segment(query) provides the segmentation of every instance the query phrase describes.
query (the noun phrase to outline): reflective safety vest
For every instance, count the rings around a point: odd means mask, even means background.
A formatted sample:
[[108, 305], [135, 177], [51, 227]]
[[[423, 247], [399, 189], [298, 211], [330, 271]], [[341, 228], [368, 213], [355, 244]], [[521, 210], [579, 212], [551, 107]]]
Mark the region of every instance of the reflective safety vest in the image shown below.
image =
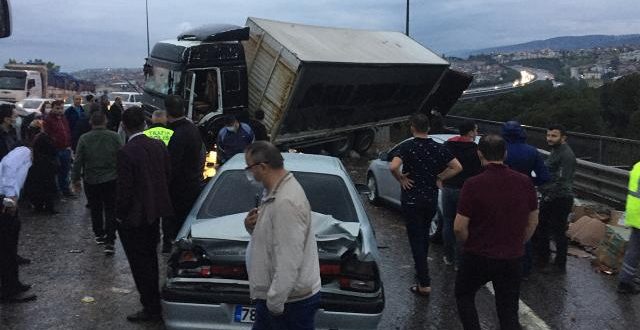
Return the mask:
[[626, 204], [625, 224], [628, 226], [640, 229], [640, 161], [633, 166], [632, 172], [631, 170], [628, 190], [629, 189], [627, 197]]
[[164, 127], [158, 126], [157, 127], [153, 127], [146, 130], [144, 132], [145, 135], [151, 138], [157, 139], [163, 141], [167, 146], [174, 132], [170, 129]]

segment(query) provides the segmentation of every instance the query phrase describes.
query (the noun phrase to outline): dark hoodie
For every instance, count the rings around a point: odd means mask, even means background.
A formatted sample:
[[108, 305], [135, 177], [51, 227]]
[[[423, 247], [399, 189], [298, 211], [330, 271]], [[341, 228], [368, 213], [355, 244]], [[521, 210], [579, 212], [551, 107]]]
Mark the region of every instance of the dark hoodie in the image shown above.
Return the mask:
[[[535, 147], [525, 143], [526, 139], [526, 133], [518, 121], [509, 121], [504, 124], [502, 132], [503, 137], [507, 143], [507, 157], [504, 162], [507, 165], [512, 169], [517, 171], [530, 177], [535, 186], [539, 186], [550, 180], [549, 172], [542, 157]], [[532, 178], [532, 172], [537, 176]]]
[[467, 179], [478, 174], [482, 171], [481, 163], [477, 154], [477, 144], [467, 138], [460, 136], [456, 136], [445, 142], [445, 145], [459, 162], [460, 162], [463, 168], [461, 172], [454, 177], [444, 181], [443, 185], [450, 188], [461, 189], [466, 179]]

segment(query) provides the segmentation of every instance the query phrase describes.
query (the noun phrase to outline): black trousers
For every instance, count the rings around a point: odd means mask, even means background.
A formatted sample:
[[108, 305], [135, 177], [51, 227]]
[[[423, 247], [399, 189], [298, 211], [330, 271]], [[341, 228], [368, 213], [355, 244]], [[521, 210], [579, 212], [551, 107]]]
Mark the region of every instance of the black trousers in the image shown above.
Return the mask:
[[567, 261], [568, 239], [566, 235], [568, 224], [568, 216], [572, 209], [573, 201], [573, 197], [566, 197], [562, 198], [558, 198], [548, 201], [542, 201], [540, 204], [539, 223], [532, 239], [536, 258], [540, 263], [544, 264], [549, 262], [551, 252], [549, 247], [550, 239], [554, 240], [556, 247], [556, 255], [554, 263], [559, 266], [565, 267]]
[[432, 204], [422, 203], [416, 204], [403, 204], [402, 209], [409, 242], [412, 253], [417, 278], [421, 287], [426, 287], [431, 285], [428, 266], [429, 234], [429, 230], [432, 219], [436, 213], [436, 206]]
[[116, 225], [115, 218], [116, 196], [116, 180], [112, 180], [104, 183], [96, 184], [89, 184], [85, 182], [84, 186], [90, 210], [93, 230], [96, 237], [107, 236], [107, 241], [112, 243], [115, 239]]
[[2, 293], [3, 296], [9, 296], [15, 294], [20, 284], [18, 273], [17, 252], [20, 227], [20, 223], [19, 218], [15, 215], [0, 213], [0, 281]]
[[492, 282], [495, 294], [496, 307], [501, 330], [521, 329], [518, 317], [520, 281], [522, 267], [520, 258], [504, 260], [489, 258], [465, 253], [456, 278], [455, 291], [458, 313], [465, 330], [477, 330], [481, 329], [475, 303], [475, 297], [478, 290], [488, 282]]
[[144, 310], [150, 313], [159, 313], [161, 309], [160, 303], [159, 284], [159, 276], [157, 250], [157, 246], [159, 241], [159, 224], [156, 220], [153, 224], [146, 224], [142, 226], [133, 228], [120, 225], [118, 228], [118, 233], [130, 266], [136, 287], [140, 295], [140, 301], [143, 306]]

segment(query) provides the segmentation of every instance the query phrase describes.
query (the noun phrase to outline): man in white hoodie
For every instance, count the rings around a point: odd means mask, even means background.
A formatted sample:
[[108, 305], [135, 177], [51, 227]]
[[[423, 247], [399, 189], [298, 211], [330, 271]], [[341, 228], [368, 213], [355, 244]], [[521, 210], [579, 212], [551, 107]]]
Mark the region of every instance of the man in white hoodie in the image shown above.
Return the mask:
[[263, 184], [266, 192], [260, 206], [251, 210], [245, 220], [245, 227], [252, 237], [247, 253], [247, 263], [251, 298], [256, 300], [256, 317], [253, 330], [279, 329], [314, 330], [314, 318], [320, 302], [320, 293], [321, 284], [317, 246], [311, 223], [311, 213], [310, 206], [303, 189], [293, 175], [284, 168], [283, 159], [278, 149], [269, 142], [259, 141], [248, 146], [245, 153], [247, 179]]

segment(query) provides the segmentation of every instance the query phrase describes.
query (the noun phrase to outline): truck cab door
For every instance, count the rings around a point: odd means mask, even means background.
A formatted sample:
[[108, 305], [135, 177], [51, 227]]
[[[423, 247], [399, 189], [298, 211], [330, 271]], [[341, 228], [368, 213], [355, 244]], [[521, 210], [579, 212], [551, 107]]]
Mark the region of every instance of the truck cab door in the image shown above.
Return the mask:
[[238, 115], [246, 115], [242, 111], [248, 108], [247, 72], [245, 65], [244, 66], [231, 67], [223, 68], [221, 72], [221, 78], [222, 84], [221, 88], [222, 102], [223, 103], [225, 112], [227, 112]]

